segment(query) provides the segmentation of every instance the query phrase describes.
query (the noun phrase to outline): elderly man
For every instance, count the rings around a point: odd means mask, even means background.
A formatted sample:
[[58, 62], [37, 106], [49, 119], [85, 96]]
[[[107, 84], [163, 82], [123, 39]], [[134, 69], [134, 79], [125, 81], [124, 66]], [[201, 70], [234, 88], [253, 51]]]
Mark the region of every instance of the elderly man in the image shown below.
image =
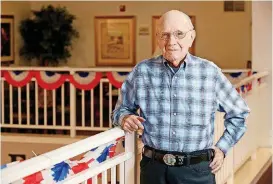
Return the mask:
[[[225, 156], [228, 151], [242, 136], [246, 130], [245, 120], [249, 113], [249, 109], [245, 102], [216, 65], [210, 61], [191, 55], [188, 51], [194, 41], [196, 34], [189, 17], [185, 14], [176, 10], [172, 10], [161, 16], [157, 32], [158, 45], [162, 52], [160, 56], [142, 61], [135, 66], [122, 86], [121, 90], [121, 94], [112, 115], [113, 123], [115, 126], [119, 126], [127, 132], [131, 133], [139, 129], [143, 129], [142, 141], [145, 144], [142, 155], [143, 157], [140, 163], [141, 171], [141, 184], [211, 184], [215, 183], [215, 174], [221, 167]], [[223, 134], [215, 145], [213, 145], [214, 133], [214, 125], [215, 113], [218, 109], [225, 113], [225, 130]], [[140, 109], [140, 115], [136, 114], [138, 109]]]

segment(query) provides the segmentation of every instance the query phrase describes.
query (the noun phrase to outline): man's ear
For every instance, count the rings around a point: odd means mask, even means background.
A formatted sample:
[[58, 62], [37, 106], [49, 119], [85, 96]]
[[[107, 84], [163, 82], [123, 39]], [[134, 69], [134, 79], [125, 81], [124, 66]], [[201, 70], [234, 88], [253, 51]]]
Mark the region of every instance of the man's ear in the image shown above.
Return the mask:
[[191, 47], [196, 37], [196, 31], [194, 30], [191, 31], [191, 35], [190, 39], [191, 39], [190, 43], [190, 47]]

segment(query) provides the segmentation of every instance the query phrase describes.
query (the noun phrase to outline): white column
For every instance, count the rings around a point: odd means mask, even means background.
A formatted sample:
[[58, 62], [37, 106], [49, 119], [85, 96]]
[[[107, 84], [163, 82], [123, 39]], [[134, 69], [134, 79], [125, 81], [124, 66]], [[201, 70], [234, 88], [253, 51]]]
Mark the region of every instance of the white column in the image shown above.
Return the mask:
[[268, 85], [268, 89], [259, 96], [261, 102], [256, 105], [261, 105], [262, 110], [260, 114], [259, 125], [258, 125], [261, 136], [258, 139], [258, 146], [262, 147], [267, 146], [271, 147], [272, 127], [272, 44], [272, 1], [253, 1], [252, 4], [252, 63], [254, 71], [269, 71], [270, 74], [265, 81]]

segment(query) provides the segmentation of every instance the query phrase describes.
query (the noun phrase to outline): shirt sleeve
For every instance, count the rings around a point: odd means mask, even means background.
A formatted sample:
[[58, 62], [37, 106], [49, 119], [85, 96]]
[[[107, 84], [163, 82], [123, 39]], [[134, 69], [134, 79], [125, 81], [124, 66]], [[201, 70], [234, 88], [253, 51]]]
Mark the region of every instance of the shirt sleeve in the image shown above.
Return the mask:
[[225, 156], [229, 149], [237, 143], [244, 134], [247, 128], [245, 123], [246, 119], [250, 112], [250, 110], [246, 103], [230, 82], [221, 71], [220, 68], [217, 72], [216, 92], [217, 100], [220, 110], [225, 113], [224, 119], [224, 123], [225, 129], [222, 135], [216, 145], [219, 149], [223, 151]]
[[121, 124], [122, 119], [127, 115], [133, 114], [138, 116], [137, 111], [139, 107], [135, 102], [136, 102], [136, 90], [135, 81], [137, 77], [137, 68], [135, 67], [132, 72], [131, 71], [127, 78], [123, 83], [121, 87], [121, 92], [118, 98], [115, 108], [111, 114], [112, 124], [115, 126], [120, 126]]

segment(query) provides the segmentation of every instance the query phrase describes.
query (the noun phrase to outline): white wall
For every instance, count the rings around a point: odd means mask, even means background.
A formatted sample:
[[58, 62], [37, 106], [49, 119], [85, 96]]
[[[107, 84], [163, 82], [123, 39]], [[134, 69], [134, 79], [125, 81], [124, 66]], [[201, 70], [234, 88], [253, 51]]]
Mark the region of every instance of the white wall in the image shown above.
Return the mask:
[[259, 141], [261, 146], [271, 146], [272, 130], [272, 2], [259, 2], [257, 1], [252, 4], [252, 47], [253, 69], [259, 71], [269, 71], [270, 75], [267, 79], [268, 87], [263, 99], [261, 99], [261, 103], [256, 105], [261, 106], [264, 110], [260, 117], [259, 125], [260, 137]]
[[[196, 17], [196, 25], [197, 35], [195, 52], [198, 56], [206, 58], [213, 61], [221, 67], [225, 69], [236, 68], [245, 68], [247, 60], [251, 60], [251, 29], [250, 25], [251, 19], [251, 2], [246, 2], [245, 12], [223, 12], [223, 2], [177, 2], [91, 2], [52, 2], [32, 1], [30, 3], [31, 9], [39, 10], [42, 5], [48, 4], [66, 6], [71, 13], [77, 16], [75, 26], [80, 33], [80, 37], [76, 42], [72, 53], [73, 57], [69, 60], [68, 65], [73, 66], [79, 66], [84, 67], [95, 66], [94, 43], [94, 16], [119, 15], [132, 15], [136, 16], [137, 22], [136, 28], [137, 32], [139, 27], [145, 25], [150, 26], [151, 33], [152, 15], [159, 15], [171, 9], [178, 9]], [[151, 34], [146, 36], [140, 36], [136, 34], [136, 58], [137, 62], [152, 56], [152, 45]], [[126, 4], [126, 12], [119, 12], [119, 5]]]

